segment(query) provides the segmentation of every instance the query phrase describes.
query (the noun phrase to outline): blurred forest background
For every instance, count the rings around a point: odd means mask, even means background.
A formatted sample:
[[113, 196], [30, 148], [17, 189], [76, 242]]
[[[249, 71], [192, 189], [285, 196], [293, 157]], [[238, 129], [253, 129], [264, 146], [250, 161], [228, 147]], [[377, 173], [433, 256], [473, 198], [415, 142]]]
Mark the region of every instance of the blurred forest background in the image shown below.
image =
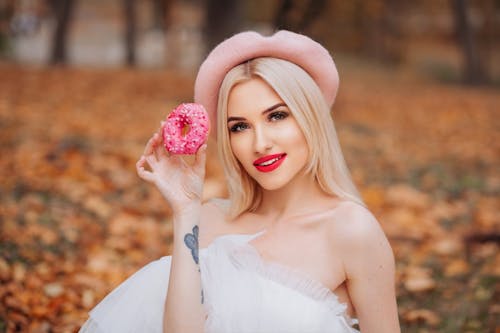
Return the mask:
[[[0, 0], [0, 332], [76, 332], [90, 309], [123, 280], [145, 264], [169, 253], [172, 230], [168, 208], [158, 192], [135, 175], [135, 163], [150, 135], [159, 128], [159, 123], [176, 104], [192, 100], [194, 78], [197, 68], [211, 47], [237, 31], [251, 29], [270, 34], [279, 27], [304, 33], [324, 44], [332, 52], [341, 76], [341, 88], [332, 112], [347, 162], [367, 204], [380, 221], [394, 249], [397, 262], [397, 291], [402, 332], [500, 332], [500, 225], [498, 217], [500, 185], [499, 164], [500, 2], [493, 0], [412, 0], [252, 0]], [[210, 142], [204, 198], [227, 195], [216, 155], [215, 142]]]

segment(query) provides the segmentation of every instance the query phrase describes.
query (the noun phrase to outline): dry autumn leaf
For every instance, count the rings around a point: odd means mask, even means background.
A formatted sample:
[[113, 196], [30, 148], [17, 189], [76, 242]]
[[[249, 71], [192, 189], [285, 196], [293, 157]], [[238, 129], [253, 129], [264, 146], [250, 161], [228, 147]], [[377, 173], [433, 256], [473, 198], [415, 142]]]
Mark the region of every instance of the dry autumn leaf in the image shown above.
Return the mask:
[[414, 309], [416, 310], [411, 310], [404, 314], [404, 319], [409, 322], [412, 323], [424, 322], [434, 327], [438, 325], [441, 321], [441, 320], [437, 313], [434, 312], [430, 310], [424, 309]]
[[436, 282], [432, 277], [432, 273], [430, 269], [415, 266], [413, 267], [408, 267], [405, 272], [404, 281], [404, 285], [407, 290], [411, 292], [423, 292], [431, 290], [436, 287]]

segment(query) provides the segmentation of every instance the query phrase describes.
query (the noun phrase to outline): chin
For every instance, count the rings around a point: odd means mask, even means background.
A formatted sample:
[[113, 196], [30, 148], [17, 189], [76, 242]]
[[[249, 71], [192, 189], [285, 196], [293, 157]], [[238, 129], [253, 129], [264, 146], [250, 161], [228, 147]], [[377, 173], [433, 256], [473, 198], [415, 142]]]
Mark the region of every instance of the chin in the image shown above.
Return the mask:
[[289, 182], [276, 179], [270, 179], [272, 180], [261, 181], [257, 181], [261, 188], [267, 191], [279, 190], [280, 189], [284, 187]]

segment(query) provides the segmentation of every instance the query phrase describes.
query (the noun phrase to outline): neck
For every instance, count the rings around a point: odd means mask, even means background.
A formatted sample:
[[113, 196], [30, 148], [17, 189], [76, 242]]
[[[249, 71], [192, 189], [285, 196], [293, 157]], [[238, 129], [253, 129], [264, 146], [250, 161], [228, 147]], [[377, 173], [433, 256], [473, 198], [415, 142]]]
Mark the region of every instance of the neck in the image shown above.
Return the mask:
[[263, 194], [262, 201], [256, 213], [268, 216], [273, 224], [278, 224], [294, 216], [317, 212], [331, 206], [335, 197], [324, 192], [316, 181], [310, 175], [303, 175], [280, 189], [274, 190], [263, 190]]

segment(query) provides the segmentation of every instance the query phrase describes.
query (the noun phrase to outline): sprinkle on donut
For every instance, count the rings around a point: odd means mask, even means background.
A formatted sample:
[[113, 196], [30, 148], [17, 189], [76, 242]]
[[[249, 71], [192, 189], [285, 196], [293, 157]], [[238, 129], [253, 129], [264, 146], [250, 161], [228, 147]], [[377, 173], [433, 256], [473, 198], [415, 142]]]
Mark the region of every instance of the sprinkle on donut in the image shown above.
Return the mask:
[[[201, 104], [193, 103], [183, 103], [176, 107], [168, 116], [166, 121], [163, 126], [162, 131], [163, 141], [166, 149], [172, 154], [195, 154], [199, 148], [207, 140], [209, 129], [209, 118], [207, 112]], [[188, 133], [183, 134], [185, 127], [189, 127]]]

